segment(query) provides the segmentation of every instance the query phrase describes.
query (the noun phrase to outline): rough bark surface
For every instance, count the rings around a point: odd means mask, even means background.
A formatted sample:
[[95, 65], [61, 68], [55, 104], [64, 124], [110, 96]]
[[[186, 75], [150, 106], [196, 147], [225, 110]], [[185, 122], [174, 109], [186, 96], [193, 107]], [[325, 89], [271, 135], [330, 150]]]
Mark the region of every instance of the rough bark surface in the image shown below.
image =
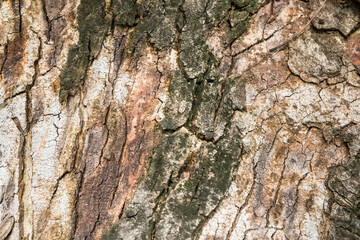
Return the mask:
[[360, 239], [360, 1], [354, 0], [181, 0], [1, 0], [0, 8], [0, 240], [35, 239], [154, 239], [161, 240], [202, 239], [232, 240], [239, 239]]

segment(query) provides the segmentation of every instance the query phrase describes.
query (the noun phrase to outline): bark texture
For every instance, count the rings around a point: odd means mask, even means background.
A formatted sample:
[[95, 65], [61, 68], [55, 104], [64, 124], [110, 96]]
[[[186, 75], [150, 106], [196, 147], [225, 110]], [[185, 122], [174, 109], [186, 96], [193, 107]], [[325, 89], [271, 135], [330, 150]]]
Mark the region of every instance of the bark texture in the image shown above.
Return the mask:
[[360, 239], [360, 4], [358, 0], [221, 0], [1, 0], [0, 6], [0, 240], [36, 239], [125, 239], [180, 240], [184, 239], [219, 240], [254, 239]]

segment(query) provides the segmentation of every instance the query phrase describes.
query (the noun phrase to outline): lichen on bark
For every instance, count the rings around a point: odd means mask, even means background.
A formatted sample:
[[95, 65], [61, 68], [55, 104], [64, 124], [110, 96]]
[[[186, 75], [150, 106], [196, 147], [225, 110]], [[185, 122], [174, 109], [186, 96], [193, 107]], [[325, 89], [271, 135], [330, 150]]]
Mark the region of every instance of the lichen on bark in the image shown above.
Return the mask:
[[330, 211], [330, 225], [328, 235], [328, 239], [337, 239], [341, 238], [350, 239], [356, 239], [360, 232], [359, 223], [360, 225], [360, 205], [359, 176], [360, 172], [359, 153], [355, 160], [344, 166], [336, 168], [331, 174], [328, 181], [329, 190], [333, 193], [333, 197], [329, 204], [331, 204]]
[[5, 0], [0, 3], [0, 173], [0, 239], [197, 239], [359, 239], [359, 227], [360, 71], [359, 63], [360, 15], [359, 1], [321, 0], [302, 1], [248, 0], [96, 0], [57, 1]]
[[110, 25], [110, 20], [109, 16], [106, 12], [106, 1], [104, 0], [99, 1], [95, 0], [82, 0], [78, 8], [78, 18], [79, 41], [76, 46], [73, 46], [68, 53], [68, 60], [60, 76], [60, 101], [65, 101], [70, 96], [76, 95], [83, 83], [86, 77], [86, 73], [89, 65], [99, 53], [106, 34]]
[[209, 217], [225, 195], [237, 166], [242, 149], [241, 138], [236, 132], [236, 128], [229, 123], [224, 138], [215, 143], [202, 141], [191, 134], [184, 128], [165, 137], [156, 150], [130, 204], [125, 212], [124, 219], [109, 232], [104, 234], [103, 239], [150, 239], [154, 237], [158, 239], [192, 239], [198, 234], [204, 221]]
[[[240, 157], [242, 147], [241, 138], [232, 122], [233, 112], [244, 110], [245, 95], [245, 80], [240, 78], [221, 78], [219, 73], [220, 63], [207, 46], [206, 40], [213, 29], [225, 18], [233, 18], [227, 11], [234, 9], [232, 4], [229, 0], [222, 3], [216, 1], [202, 2], [191, 1], [173, 2], [165, 2], [155, 1], [149, 8], [146, 16], [135, 25], [134, 30], [130, 35], [130, 48], [133, 60], [141, 56], [142, 49], [137, 45], [141, 42], [147, 42], [157, 50], [165, 50], [173, 47], [178, 53], [176, 60], [177, 69], [173, 74], [168, 87], [168, 98], [163, 109], [164, 117], [159, 123], [166, 136], [158, 146], [133, 198], [126, 210], [123, 219], [108, 232], [104, 234], [103, 239], [150, 239], [154, 237], [158, 239], [190, 239], [199, 234], [203, 224], [207, 220], [223, 198], [229, 186]], [[247, 13], [252, 3], [246, 2], [242, 5]], [[167, 24], [161, 25], [153, 24], [158, 18]], [[238, 19], [237, 24], [246, 26], [244, 19]], [[192, 145], [198, 145], [195, 151], [188, 142], [191, 138]]]

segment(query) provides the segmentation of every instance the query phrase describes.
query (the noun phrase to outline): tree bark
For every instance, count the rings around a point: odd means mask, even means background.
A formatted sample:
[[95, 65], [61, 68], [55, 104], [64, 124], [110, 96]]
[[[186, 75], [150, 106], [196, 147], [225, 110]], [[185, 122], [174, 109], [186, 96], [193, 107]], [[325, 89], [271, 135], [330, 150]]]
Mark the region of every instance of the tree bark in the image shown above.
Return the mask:
[[358, 0], [222, 0], [1, 0], [0, 9], [0, 239], [135, 239], [202, 239], [360, 239], [360, 5]]

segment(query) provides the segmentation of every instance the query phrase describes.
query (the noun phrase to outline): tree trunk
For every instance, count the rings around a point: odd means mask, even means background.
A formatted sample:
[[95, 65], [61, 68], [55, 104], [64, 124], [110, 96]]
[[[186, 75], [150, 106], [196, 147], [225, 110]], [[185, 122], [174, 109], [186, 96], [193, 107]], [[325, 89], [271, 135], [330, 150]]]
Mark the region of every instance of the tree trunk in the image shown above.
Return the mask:
[[360, 239], [360, 5], [358, 0], [171, 0], [1, 0], [0, 5], [0, 220], [0, 239], [122, 239], [126, 240], [139, 239], [175, 240], [190, 239]]

